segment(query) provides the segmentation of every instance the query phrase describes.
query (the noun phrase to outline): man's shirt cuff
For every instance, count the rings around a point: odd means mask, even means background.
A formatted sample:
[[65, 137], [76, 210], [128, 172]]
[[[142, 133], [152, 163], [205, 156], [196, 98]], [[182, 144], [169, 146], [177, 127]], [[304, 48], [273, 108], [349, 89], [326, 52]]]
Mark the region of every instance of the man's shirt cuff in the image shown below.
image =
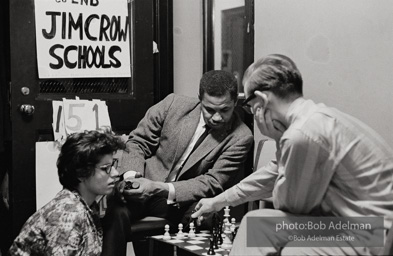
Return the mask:
[[167, 204], [176, 204], [176, 200], [175, 189], [174, 185], [171, 183], [167, 183], [169, 187], [169, 191], [168, 195]]

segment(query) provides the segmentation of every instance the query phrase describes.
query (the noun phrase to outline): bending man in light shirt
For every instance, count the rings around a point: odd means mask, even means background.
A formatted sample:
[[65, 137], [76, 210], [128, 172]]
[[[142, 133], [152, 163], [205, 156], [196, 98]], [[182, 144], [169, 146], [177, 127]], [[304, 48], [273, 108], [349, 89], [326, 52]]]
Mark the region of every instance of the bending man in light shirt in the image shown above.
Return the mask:
[[[129, 154], [125, 153], [121, 163], [120, 171], [131, 170], [141, 173], [143, 177], [136, 179], [141, 186], [137, 189], [126, 190], [122, 193], [127, 202], [124, 204], [113, 201], [106, 213], [104, 224], [104, 242], [103, 255], [126, 255], [126, 243], [131, 235], [130, 226], [132, 222], [147, 216], [164, 217], [177, 227], [177, 223], [189, 224], [191, 212], [200, 198], [215, 196], [236, 183], [236, 177], [242, 168], [249, 150], [253, 142], [253, 137], [251, 131], [240, 119], [234, 111], [237, 100], [238, 90], [237, 80], [232, 74], [222, 71], [209, 71], [202, 76], [199, 89], [199, 99], [171, 94], [163, 100], [149, 109], [135, 130], [131, 132], [127, 144]], [[198, 140], [208, 129], [208, 136], [199, 144]], [[125, 172], [124, 177], [130, 176]]]
[[[227, 205], [235, 206], [245, 202], [273, 197], [274, 210], [266, 209], [251, 211], [243, 219], [232, 248], [231, 255], [265, 255], [280, 251], [276, 243], [281, 239], [272, 235], [266, 236], [266, 241], [272, 241], [269, 247], [247, 247], [247, 217], [256, 216], [262, 217], [273, 216], [281, 217], [296, 216], [329, 216], [350, 217], [373, 216], [386, 218], [381, 228], [384, 232], [392, 226], [393, 202], [393, 151], [383, 139], [369, 127], [355, 118], [337, 110], [304, 98], [302, 91], [302, 77], [294, 62], [284, 55], [272, 54], [258, 60], [247, 69], [243, 79], [244, 90], [247, 98], [243, 105], [253, 113], [257, 125], [261, 133], [275, 140], [277, 147], [276, 159], [253, 173], [225, 192], [211, 199], [202, 199], [196, 206], [197, 211], [191, 217], [197, 217], [206, 213], [219, 210]], [[291, 247], [289, 241], [280, 255], [376, 255], [381, 248], [345, 247], [335, 246], [334, 242], [328, 247], [315, 247], [311, 245], [306, 247]]]

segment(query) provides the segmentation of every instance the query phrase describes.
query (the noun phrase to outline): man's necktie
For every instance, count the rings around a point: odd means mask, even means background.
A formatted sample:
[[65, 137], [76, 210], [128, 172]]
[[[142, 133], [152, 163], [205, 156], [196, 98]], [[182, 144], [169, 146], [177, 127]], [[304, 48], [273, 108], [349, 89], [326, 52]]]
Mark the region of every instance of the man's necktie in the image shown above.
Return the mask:
[[172, 170], [167, 179], [168, 181], [172, 181], [176, 180], [178, 175], [181, 171], [183, 167], [191, 155], [203, 141], [207, 136], [209, 133], [210, 129], [211, 128], [206, 125], [205, 126], [205, 130], [200, 136], [193, 147], [191, 151], [183, 163], [177, 171], [176, 170]]
[[183, 166], [186, 161], [187, 161], [189, 157], [197, 148], [203, 141], [206, 138], [209, 133], [210, 129], [211, 128], [206, 125], [205, 126], [205, 130], [198, 139], [194, 146], [192, 150], [186, 159], [183, 164]]

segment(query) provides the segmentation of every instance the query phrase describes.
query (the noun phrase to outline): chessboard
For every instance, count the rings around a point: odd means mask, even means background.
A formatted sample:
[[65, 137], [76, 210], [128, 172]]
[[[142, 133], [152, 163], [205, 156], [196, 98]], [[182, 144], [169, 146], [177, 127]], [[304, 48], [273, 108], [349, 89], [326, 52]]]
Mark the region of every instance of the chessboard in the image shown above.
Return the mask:
[[209, 250], [211, 251], [211, 244], [210, 240], [212, 237], [210, 231], [206, 231], [202, 230], [193, 237], [188, 237], [188, 234], [185, 233], [183, 238], [178, 238], [176, 234], [171, 234], [171, 239], [163, 239], [165, 235], [154, 236], [150, 237], [150, 255], [176, 255], [180, 256], [191, 255], [211, 255], [222, 256], [229, 255], [230, 249], [221, 249], [223, 248], [213, 249], [215, 254], [208, 254]]
[[232, 243], [236, 235], [238, 226], [234, 218], [230, 219], [229, 211], [229, 207], [226, 207], [224, 217], [226, 218], [222, 221], [218, 218], [214, 218], [213, 225], [211, 232], [203, 230], [201, 231], [197, 228], [197, 219], [193, 219], [187, 226], [189, 227], [189, 232], [183, 232], [183, 224], [178, 224], [178, 230], [176, 234], [170, 234], [170, 225], [165, 225], [164, 229], [165, 231], [163, 235], [154, 236], [150, 237], [150, 255], [212, 255], [223, 256], [228, 255], [232, 247]]

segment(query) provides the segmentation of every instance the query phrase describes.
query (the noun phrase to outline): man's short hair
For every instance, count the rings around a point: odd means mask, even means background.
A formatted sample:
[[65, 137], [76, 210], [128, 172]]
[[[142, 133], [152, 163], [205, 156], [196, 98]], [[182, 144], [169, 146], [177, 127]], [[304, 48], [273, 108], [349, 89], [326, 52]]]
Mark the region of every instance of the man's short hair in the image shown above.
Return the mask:
[[117, 137], [112, 134], [99, 131], [86, 131], [69, 135], [61, 148], [59, 158], [58, 156], [57, 164], [59, 179], [64, 188], [72, 190], [76, 189], [80, 181], [79, 178], [87, 178], [94, 174], [95, 168], [103, 156], [116, 152], [117, 150], [126, 148], [125, 144], [120, 137]]
[[243, 78], [243, 85], [249, 84], [247, 89], [250, 93], [258, 90], [263, 91], [267, 89], [272, 92], [278, 97], [284, 99], [296, 98], [303, 95], [302, 85], [303, 86], [301, 74], [296, 65], [289, 57], [279, 54], [272, 54], [258, 60], [248, 67]]
[[228, 72], [220, 70], [212, 70], [204, 73], [200, 81], [199, 94], [201, 101], [204, 94], [205, 93], [211, 96], [215, 96], [217, 97], [224, 96], [228, 92], [233, 100], [236, 102], [238, 95], [238, 86], [236, 77], [232, 74]]

